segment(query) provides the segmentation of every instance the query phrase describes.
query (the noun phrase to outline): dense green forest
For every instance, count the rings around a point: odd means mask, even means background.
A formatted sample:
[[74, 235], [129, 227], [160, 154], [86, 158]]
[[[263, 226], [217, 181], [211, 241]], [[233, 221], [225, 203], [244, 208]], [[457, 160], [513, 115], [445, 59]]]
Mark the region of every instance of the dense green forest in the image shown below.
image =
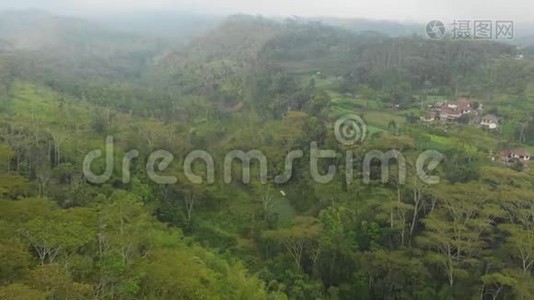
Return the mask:
[[[379, 32], [350, 30], [316, 21], [277, 20], [241, 15], [229, 17], [183, 42], [176, 36], [122, 31], [75, 18], [58, 17], [41, 11], [0, 13], [0, 299], [484, 299], [534, 299], [534, 171], [526, 158], [503, 161], [499, 154], [516, 149], [534, 154], [534, 50], [492, 41], [431, 40], [417, 35], [391, 37]], [[225, 183], [221, 166], [231, 150], [259, 150], [268, 157], [266, 183], [260, 180], [260, 163], [251, 163], [251, 183], [244, 183], [236, 167], [233, 182]], [[432, 108], [462, 98], [471, 100], [471, 109], [499, 118], [497, 129], [484, 128], [466, 114], [451, 122], [422, 122]], [[84, 157], [96, 148], [106, 152], [106, 140], [113, 136], [113, 167], [110, 180], [96, 185], [83, 173]], [[335, 121], [347, 114], [357, 115], [366, 123], [365, 138], [351, 146], [339, 143], [335, 136]], [[379, 161], [374, 160], [366, 174], [363, 157], [372, 150], [401, 152], [408, 166], [406, 179], [401, 181], [399, 159], [394, 159], [386, 181]], [[215, 179], [208, 183], [205, 164], [193, 163], [195, 174], [204, 174], [202, 183], [190, 182], [183, 165], [188, 153], [204, 149], [215, 161]], [[427, 150], [439, 151], [444, 159], [431, 174], [440, 178], [439, 184], [428, 184], [415, 174], [418, 155]], [[310, 173], [310, 143], [338, 154], [319, 163], [319, 172], [325, 175], [331, 165], [339, 171], [328, 183], [317, 183]], [[174, 184], [158, 184], [149, 177], [147, 163], [155, 150], [172, 152], [173, 160], [158, 173], [177, 177]], [[303, 149], [303, 157], [294, 161], [292, 178], [281, 184], [274, 178], [284, 172], [287, 153]], [[132, 150], [137, 150], [126, 181], [123, 158]], [[105, 171], [102, 157], [92, 165], [96, 175]], [[347, 164], [345, 152], [351, 151], [355, 158]], [[345, 178], [350, 169], [354, 180]]]

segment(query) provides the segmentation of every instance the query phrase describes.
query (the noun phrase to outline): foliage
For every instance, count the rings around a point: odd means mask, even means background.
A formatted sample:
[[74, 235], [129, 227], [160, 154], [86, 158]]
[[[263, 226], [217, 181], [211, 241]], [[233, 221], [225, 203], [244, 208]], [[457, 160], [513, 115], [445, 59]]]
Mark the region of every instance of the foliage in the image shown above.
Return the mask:
[[[515, 46], [486, 41], [435, 41], [416, 37], [390, 37], [373, 33], [356, 33], [314, 22], [276, 21], [259, 17], [237, 16], [228, 19], [215, 29], [175, 49], [172, 42], [96, 28], [76, 19], [51, 18], [45, 14], [35, 20], [36, 24], [49, 24], [36, 32], [52, 31], [55, 40], [35, 39], [27, 52], [16, 41], [32, 41], [18, 25], [0, 35], [15, 44], [9, 54], [0, 51], [0, 299], [403, 299], [534, 299], [534, 233], [534, 174], [528, 161], [501, 162], [500, 151], [510, 148], [527, 148], [532, 141], [533, 65], [530, 58], [517, 59]], [[471, 116], [452, 124], [421, 124], [418, 119], [428, 105], [462, 96], [476, 98], [476, 105], [505, 119], [500, 130], [489, 132], [476, 127]], [[259, 182], [260, 164], [251, 162], [251, 183], [224, 183], [222, 165], [228, 151], [256, 149], [267, 155], [267, 184]], [[104, 150], [105, 136], [114, 136], [112, 176], [103, 184], [90, 183], [81, 170], [85, 155], [95, 149]], [[185, 176], [184, 159], [194, 150], [208, 151], [215, 161], [215, 183], [194, 184]], [[333, 131], [338, 116], [355, 113], [367, 123], [366, 139], [350, 146], [339, 144]], [[399, 176], [401, 158], [392, 160], [388, 180], [382, 183], [383, 166], [374, 159], [367, 175], [363, 161], [369, 150], [393, 150], [401, 151], [407, 165], [406, 181]], [[335, 166], [337, 174], [328, 184], [315, 183], [310, 172], [310, 144], [314, 141], [320, 149], [334, 149], [337, 156], [319, 161], [319, 174]], [[160, 175], [176, 176], [176, 184], [154, 183], [147, 172], [147, 160], [154, 150], [168, 150], [174, 158], [165, 170], [155, 170]], [[423, 170], [441, 178], [439, 184], [429, 184], [417, 176], [417, 159], [424, 150], [437, 150], [445, 157], [436, 170]], [[303, 157], [296, 159], [287, 182], [277, 183], [274, 179], [286, 170], [286, 155], [293, 150], [303, 150]], [[130, 173], [123, 172], [123, 156], [134, 148], [140, 154], [131, 160]], [[191, 169], [206, 180], [207, 166], [199, 160]], [[93, 172], [103, 171], [106, 166], [103, 157], [94, 160]], [[347, 150], [355, 156], [351, 165], [345, 161]], [[234, 179], [243, 173], [234, 168]], [[345, 174], [352, 170], [352, 182]]]

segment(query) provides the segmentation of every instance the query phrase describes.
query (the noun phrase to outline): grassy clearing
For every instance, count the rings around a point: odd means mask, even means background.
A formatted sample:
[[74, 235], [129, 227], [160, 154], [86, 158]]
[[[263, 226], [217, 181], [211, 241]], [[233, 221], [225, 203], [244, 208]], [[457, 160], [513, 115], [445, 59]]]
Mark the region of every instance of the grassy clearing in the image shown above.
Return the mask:
[[441, 144], [441, 145], [452, 146], [453, 144], [453, 142], [451, 138], [447, 137], [430, 134], [428, 134], [426, 135], [430, 138], [431, 142]]
[[341, 105], [346, 106], [346, 107], [351, 106], [359, 108], [363, 108], [367, 110], [376, 110], [381, 109], [381, 105], [375, 101], [366, 99], [358, 98], [342, 98], [335, 102], [337, 105]]
[[397, 115], [393, 113], [385, 112], [372, 111], [364, 114], [364, 118], [368, 125], [370, 125], [385, 129], [388, 128], [388, 124], [392, 121], [393, 121], [399, 125], [403, 125], [406, 124], [406, 120], [404, 118]]
[[15, 117], [30, 120], [36, 123], [52, 126], [76, 127], [90, 122], [90, 115], [91, 107], [79, 101], [66, 98], [46, 88], [22, 82], [14, 83], [11, 93], [10, 109]]
[[375, 133], [379, 133], [386, 132], [385, 130], [371, 125], [367, 125], [366, 127], [367, 127], [368, 134], [371, 135]]

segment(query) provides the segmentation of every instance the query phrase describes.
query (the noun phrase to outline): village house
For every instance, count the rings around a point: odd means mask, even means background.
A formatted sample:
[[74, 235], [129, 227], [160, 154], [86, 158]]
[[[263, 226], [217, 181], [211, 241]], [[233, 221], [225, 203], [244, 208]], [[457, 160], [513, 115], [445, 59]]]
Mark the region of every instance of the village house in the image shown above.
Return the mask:
[[392, 103], [389, 104], [387, 104], [386, 107], [388, 110], [399, 110], [400, 108], [400, 104]]
[[527, 150], [523, 149], [509, 149], [501, 151], [501, 158], [503, 162], [507, 162], [512, 159], [517, 159], [521, 161], [529, 161], [531, 156], [529, 152]]
[[446, 108], [453, 110], [461, 115], [468, 114], [476, 112], [476, 110], [473, 104], [469, 99], [465, 98], [461, 98], [456, 101], [456, 102], [446, 104]]
[[485, 128], [490, 129], [496, 129], [498, 126], [500, 120], [497, 116], [493, 115], [490, 114], [490, 115], [483, 116], [480, 121], [480, 125]]
[[449, 122], [454, 121], [463, 116], [464, 115], [477, 116], [482, 109], [481, 105], [477, 105], [473, 102], [466, 98], [461, 98], [454, 102], [438, 102], [431, 106], [425, 117], [421, 117], [421, 120], [425, 122], [434, 122], [432, 121]]
[[448, 121], [453, 121], [457, 119], [463, 115], [462, 111], [461, 110], [457, 108], [451, 107], [448, 105], [444, 107], [439, 111], [439, 120], [447, 122]]
[[437, 114], [436, 112], [432, 111], [428, 112], [425, 115], [420, 117], [420, 120], [423, 122], [434, 122], [436, 120]]

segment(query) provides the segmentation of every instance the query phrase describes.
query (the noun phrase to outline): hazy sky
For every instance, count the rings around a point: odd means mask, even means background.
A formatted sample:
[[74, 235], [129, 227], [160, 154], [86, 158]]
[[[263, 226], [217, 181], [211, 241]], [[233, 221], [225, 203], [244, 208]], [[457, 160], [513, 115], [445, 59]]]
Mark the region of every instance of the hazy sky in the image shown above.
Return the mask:
[[220, 14], [231, 14], [236, 13], [259, 14], [270, 16], [319, 16], [356, 17], [374, 19], [387, 19], [405, 21], [427, 21], [433, 19], [447, 20], [466, 19], [510, 20], [528, 22], [534, 21], [534, 0], [384, 0], [269, 0], [265, 1], [245, 0], [0, 0], [0, 9], [16, 9], [33, 7], [61, 13], [79, 14], [90, 13], [123, 13], [150, 11], [191, 11], [199, 13]]

